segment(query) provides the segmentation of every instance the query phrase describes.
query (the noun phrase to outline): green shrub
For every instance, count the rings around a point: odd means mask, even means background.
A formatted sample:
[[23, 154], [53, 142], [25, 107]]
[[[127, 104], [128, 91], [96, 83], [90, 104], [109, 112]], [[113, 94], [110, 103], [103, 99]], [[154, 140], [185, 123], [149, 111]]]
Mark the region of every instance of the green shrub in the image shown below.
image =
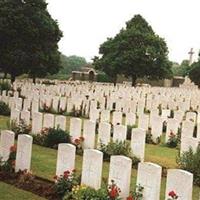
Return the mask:
[[65, 171], [64, 174], [58, 177], [56, 175], [54, 178], [56, 183], [55, 184], [55, 190], [57, 194], [61, 197], [63, 197], [66, 193], [70, 193], [72, 191], [73, 187], [78, 186], [80, 183], [80, 176], [77, 175], [74, 169], [73, 171], [69, 172], [71, 171]]
[[121, 192], [119, 187], [117, 186], [113, 180], [112, 179], [111, 184], [110, 183], [107, 187], [105, 186], [104, 186], [101, 188], [97, 190], [96, 190], [92, 188], [81, 185], [77, 185], [79, 186], [73, 188], [71, 193], [66, 194], [63, 200], [121, 200], [121, 198], [119, 196], [120, 192]]
[[152, 138], [152, 134], [150, 132], [150, 130], [149, 130], [146, 135], [145, 143], [146, 142], [148, 144], [155, 144]]
[[57, 149], [58, 145], [58, 144], [63, 143], [71, 143], [71, 138], [68, 132], [61, 130], [63, 129], [56, 128], [58, 129], [53, 128], [49, 128], [45, 134], [41, 134], [41, 138], [43, 142], [43, 146], [44, 146]]
[[10, 116], [10, 108], [9, 107], [5, 102], [1, 101], [0, 102], [0, 115], [9, 116]]
[[99, 72], [101, 73], [98, 73], [97, 78], [97, 82], [112, 82], [111, 78], [103, 72]]
[[157, 137], [156, 140], [156, 142], [153, 140], [151, 132], [151, 129], [149, 129], [146, 134], [145, 142], [148, 144], [154, 144], [155, 145], [161, 143], [161, 137]]
[[187, 151], [181, 154], [177, 159], [177, 163], [181, 169], [188, 171], [192, 173], [194, 177], [194, 184], [197, 184], [195, 185], [200, 186], [200, 145], [199, 145], [196, 152], [193, 151], [191, 147], [188, 151]]
[[135, 191], [131, 192], [129, 197], [126, 199], [135, 200], [143, 200], [143, 197], [144, 187], [143, 187], [140, 185], [136, 185]]
[[137, 167], [137, 164], [141, 161], [136, 157], [135, 157], [131, 149], [130, 144], [129, 142], [125, 141], [124, 142], [120, 141], [113, 142], [111, 141], [108, 145], [102, 144], [100, 144], [100, 151], [102, 151], [104, 156], [104, 160], [107, 161], [109, 161], [111, 156], [114, 155], [123, 155], [128, 157], [132, 159], [132, 165], [135, 167]]
[[1, 82], [0, 83], [0, 91], [6, 90], [7, 91], [12, 89], [11, 84], [9, 82], [5, 81]]
[[168, 140], [166, 144], [167, 147], [172, 148], [176, 148], [178, 145], [179, 141], [178, 140], [178, 136], [172, 132], [171, 132]]

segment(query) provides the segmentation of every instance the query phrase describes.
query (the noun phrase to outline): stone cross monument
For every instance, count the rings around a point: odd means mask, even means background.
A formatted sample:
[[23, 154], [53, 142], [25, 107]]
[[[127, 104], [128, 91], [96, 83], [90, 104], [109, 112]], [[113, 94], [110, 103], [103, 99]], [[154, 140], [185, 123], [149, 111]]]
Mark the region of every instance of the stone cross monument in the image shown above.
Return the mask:
[[190, 52], [188, 52], [189, 56], [189, 66], [191, 66], [193, 62], [193, 58], [194, 52], [192, 47], [190, 50]]

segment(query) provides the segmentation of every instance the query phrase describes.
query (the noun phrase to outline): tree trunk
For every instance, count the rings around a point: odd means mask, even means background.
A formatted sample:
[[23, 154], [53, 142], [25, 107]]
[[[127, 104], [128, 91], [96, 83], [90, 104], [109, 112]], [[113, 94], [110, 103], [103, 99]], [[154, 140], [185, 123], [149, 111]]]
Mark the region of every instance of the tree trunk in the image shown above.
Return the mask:
[[11, 74], [11, 83], [14, 83], [16, 76], [13, 74]]
[[117, 75], [115, 75], [114, 77], [113, 75], [113, 81], [115, 87], [117, 83]]
[[35, 85], [36, 81], [36, 77], [37, 76], [33, 75], [33, 82]]
[[132, 87], [135, 87], [136, 86], [136, 82], [137, 78], [136, 75], [132, 75]]

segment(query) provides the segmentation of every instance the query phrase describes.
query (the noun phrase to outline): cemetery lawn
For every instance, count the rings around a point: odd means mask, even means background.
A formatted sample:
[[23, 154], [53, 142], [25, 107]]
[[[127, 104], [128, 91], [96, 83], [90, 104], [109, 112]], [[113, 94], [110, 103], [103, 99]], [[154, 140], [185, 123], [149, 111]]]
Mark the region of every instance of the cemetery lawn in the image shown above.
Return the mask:
[[[57, 150], [47, 148], [36, 145], [33, 145], [32, 164], [32, 171], [35, 175], [52, 180], [55, 174], [56, 168], [56, 166]], [[176, 156], [177, 150], [171, 149], [164, 147], [152, 145], [147, 145], [146, 151], [147, 155], [147, 157], [146, 161], [152, 161], [163, 166], [172, 167], [172, 168], [176, 166]], [[108, 162], [104, 162], [103, 169], [103, 181], [107, 181], [109, 169], [109, 164]], [[76, 169], [79, 173], [81, 172], [82, 164], [82, 157], [78, 155], [76, 155]], [[200, 189], [199, 187], [194, 186], [193, 189], [193, 200], [198, 200]], [[137, 172], [134, 168], [132, 172], [131, 188], [134, 188], [136, 182], [136, 178]], [[165, 188], [166, 178], [162, 178], [161, 199], [162, 200], [164, 200]]]
[[[34, 144], [33, 146], [32, 157], [32, 164], [31, 168], [34, 175], [51, 180], [52, 180], [55, 175], [56, 168], [57, 150], [52, 149], [39, 146]], [[176, 158], [178, 154], [178, 150], [165, 147], [161, 145], [154, 145], [146, 144], [145, 151], [145, 161], [153, 162], [167, 168], [177, 168], [176, 159]], [[107, 181], [109, 169], [109, 164], [108, 162], [104, 162], [103, 169], [103, 181]], [[9, 118], [0, 116], [0, 129], [7, 129], [7, 125], [9, 121]], [[82, 156], [81, 156], [76, 155], [76, 169], [80, 174], [82, 167]], [[133, 189], [136, 183], [136, 178], [137, 172], [134, 168], [132, 171], [131, 184], [131, 189]], [[193, 188], [193, 200], [199, 200], [199, 198], [200, 188], [195, 186]], [[166, 178], [162, 178], [161, 195], [161, 200], [164, 200], [165, 192], [165, 188]], [[0, 186], [0, 199], [4, 199], [2, 198], [1, 197], [1, 193], [6, 193], [6, 188], [5, 191], [1, 191], [1, 184]], [[13, 193], [11, 189], [8, 193]], [[6, 198], [9, 199], [13, 199], [11, 198]]]
[[44, 200], [44, 198], [42, 198], [31, 193], [23, 190], [21, 190], [11, 185], [1, 182], [0, 183], [0, 199], [3, 200], [12, 200], [10, 199], [17, 200]]

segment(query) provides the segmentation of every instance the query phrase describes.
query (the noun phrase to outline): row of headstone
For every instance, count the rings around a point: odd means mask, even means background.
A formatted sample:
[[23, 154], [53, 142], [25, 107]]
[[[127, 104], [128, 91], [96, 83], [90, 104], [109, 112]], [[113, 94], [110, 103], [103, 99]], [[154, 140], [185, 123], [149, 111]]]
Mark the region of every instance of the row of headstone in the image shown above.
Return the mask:
[[[162, 167], [156, 164], [148, 162], [142, 162], [144, 163], [139, 163], [137, 175], [137, 180], [136, 184], [144, 187], [143, 196], [144, 200], [154, 199], [155, 200], [159, 200], [160, 198], [161, 179], [162, 173]], [[97, 150], [91, 149], [85, 149], [84, 152], [83, 158], [82, 173], [81, 184], [97, 189], [101, 187], [102, 174], [103, 164], [103, 153]], [[108, 183], [111, 183], [111, 180], [114, 180], [117, 185], [121, 190], [120, 197], [125, 199], [129, 196], [131, 179], [132, 162], [130, 158], [123, 156], [111, 156]], [[177, 169], [169, 169], [167, 175], [166, 196], [166, 200], [168, 199], [168, 193], [174, 190], [181, 200], [192, 200], [193, 176], [192, 174], [186, 171]], [[56, 173], [58, 176], [63, 174], [67, 170], [72, 171], [75, 167], [75, 147], [70, 144], [60, 144], [58, 150], [57, 169]], [[183, 187], [187, 184], [187, 188]]]
[[[31, 164], [32, 146], [33, 140], [32, 136], [24, 134], [20, 134], [18, 137], [17, 146], [16, 158], [15, 167], [15, 171], [18, 172], [19, 170], [24, 171], [22, 170], [26, 170], [30, 171]], [[5, 131], [1, 131], [0, 144], [0, 158], [1, 156], [3, 161], [7, 161], [9, 157], [10, 153], [10, 148], [14, 145], [15, 133], [11, 131], [7, 130], [3, 130]]]

